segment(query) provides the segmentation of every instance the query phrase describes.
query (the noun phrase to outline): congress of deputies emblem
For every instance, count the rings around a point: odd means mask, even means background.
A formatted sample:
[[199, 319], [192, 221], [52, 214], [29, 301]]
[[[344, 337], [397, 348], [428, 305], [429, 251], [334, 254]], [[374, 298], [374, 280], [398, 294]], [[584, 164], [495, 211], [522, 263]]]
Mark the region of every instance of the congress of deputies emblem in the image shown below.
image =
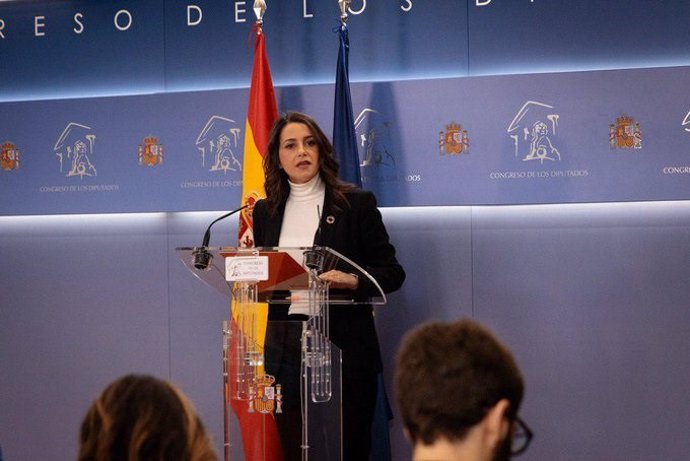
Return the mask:
[[625, 115], [622, 116], [617, 118], [616, 119], [615, 123], [609, 125], [609, 143], [610, 149], [642, 149], [642, 135], [639, 123], [635, 122], [635, 118]]
[[20, 165], [20, 151], [12, 142], [8, 141], [2, 144], [0, 158], [0, 162], [2, 169], [6, 171], [10, 171], [18, 169]]
[[452, 122], [448, 124], [447, 123], [445, 131], [441, 130], [439, 133], [439, 151], [441, 156], [448, 155], [458, 155], [464, 153], [469, 155], [469, 136], [467, 130], [463, 130], [462, 125], [455, 122]]
[[212, 115], [197, 137], [195, 144], [201, 156], [201, 162], [203, 167], [212, 172], [222, 172], [225, 174], [229, 171], [241, 171], [242, 166], [239, 160], [241, 147], [239, 143], [241, 130], [237, 123], [234, 120], [216, 115]]
[[394, 171], [396, 167], [396, 160], [394, 154], [395, 150], [394, 145], [394, 136], [391, 131], [393, 125], [386, 115], [372, 108], [366, 107], [357, 116], [354, 121], [355, 129], [358, 141], [358, 152], [361, 160], [360, 165], [362, 169], [373, 167], [380, 170], [385, 170]]
[[514, 157], [527, 162], [536, 161], [543, 165], [545, 161], [561, 161], [561, 153], [557, 145], [557, 131], [560, 115], [556, 113], [553, 105], [531, 100], [525, 102], [517, 112], [507, 129], [507, 133], [514, 143]]
[[164, 152], [163, 145], [159, 143], [158, 138], [154, 136], [146, 136], [138, 147], [138, 159], [139, 165], [144, 166], [153, 167], [162, 164], [164, 159]]
[[96, 137], [91, 127], [71, 121], [65, 128], [57, 140], [53, 149], [59, 161], [60, 172], [65, 173], [67, 177], [79, 176], [82, 180], [84, 176], [97, 176], [97, 171], [95, 166], [92, 162]]

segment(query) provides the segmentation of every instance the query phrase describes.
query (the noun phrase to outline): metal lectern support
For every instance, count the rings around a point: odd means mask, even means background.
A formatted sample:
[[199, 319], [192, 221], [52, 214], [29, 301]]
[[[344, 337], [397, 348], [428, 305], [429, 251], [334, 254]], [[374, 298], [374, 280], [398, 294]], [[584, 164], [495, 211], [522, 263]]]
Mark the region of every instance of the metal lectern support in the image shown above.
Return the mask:
[[328, 284], [322, 281], [318, 276], [323, 270], [323, 260], [319, 251], [312, 250], [304, 253], [304, 265], [309, 269], [308, 290], [309, 300], [308, 304], [309, 308], [308, 320], [302, 337], [303, 363], [311, 369], [310, 379], [311, 397], [313, 402], [321, 402], [328, 401], [332, 394], [330, 362], [329, 319], [329, 295]]

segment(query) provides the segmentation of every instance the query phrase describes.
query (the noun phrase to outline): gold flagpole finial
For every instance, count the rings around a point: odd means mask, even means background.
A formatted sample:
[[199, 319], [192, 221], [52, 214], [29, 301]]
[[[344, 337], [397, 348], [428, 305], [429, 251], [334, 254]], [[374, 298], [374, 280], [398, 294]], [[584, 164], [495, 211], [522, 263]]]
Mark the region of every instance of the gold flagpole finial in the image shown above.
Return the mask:
[[262, 24], [263, 22], [263, 17], [267, 7], [266, 4], [265, 0], [254, 0], [253, 10], [257, 19], [256, 22], [258, 24]]
[[351, 1], [352, 0], [338, 0], [338, 4], [340, 9], [341, 14], [340, 18], [343, 25], [346, 23], [348, 16], [348, 11]]

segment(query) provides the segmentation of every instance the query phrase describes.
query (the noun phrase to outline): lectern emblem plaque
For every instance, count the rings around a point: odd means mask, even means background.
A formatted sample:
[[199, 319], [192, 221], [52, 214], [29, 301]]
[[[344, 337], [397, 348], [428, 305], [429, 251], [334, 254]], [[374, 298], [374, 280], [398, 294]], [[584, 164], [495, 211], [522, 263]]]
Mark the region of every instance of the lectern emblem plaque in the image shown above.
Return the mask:
[[263, 414], [269, 414], [273, 412], [275, 408], [276, 394], [276, 388], [272, 386], [276, 379], [272, 376], [266, 374], [255, 378], [255, 395], [253, 401], [253, 406], [256, 411]]

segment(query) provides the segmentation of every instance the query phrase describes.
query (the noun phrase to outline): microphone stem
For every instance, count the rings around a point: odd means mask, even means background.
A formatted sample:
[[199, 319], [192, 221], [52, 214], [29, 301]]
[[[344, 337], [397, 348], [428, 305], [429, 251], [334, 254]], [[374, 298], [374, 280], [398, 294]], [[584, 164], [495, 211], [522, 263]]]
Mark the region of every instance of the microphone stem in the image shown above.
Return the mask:
[[217, 218], [209, 224], [204, 236], [202, 243], [202, 247], [208, 247], [210, 240], [210, 234], [211, 228], [215, 223], [236, 213], [248, 207], [250, 205], [245, 205], [241, 207], [225, 214]]

